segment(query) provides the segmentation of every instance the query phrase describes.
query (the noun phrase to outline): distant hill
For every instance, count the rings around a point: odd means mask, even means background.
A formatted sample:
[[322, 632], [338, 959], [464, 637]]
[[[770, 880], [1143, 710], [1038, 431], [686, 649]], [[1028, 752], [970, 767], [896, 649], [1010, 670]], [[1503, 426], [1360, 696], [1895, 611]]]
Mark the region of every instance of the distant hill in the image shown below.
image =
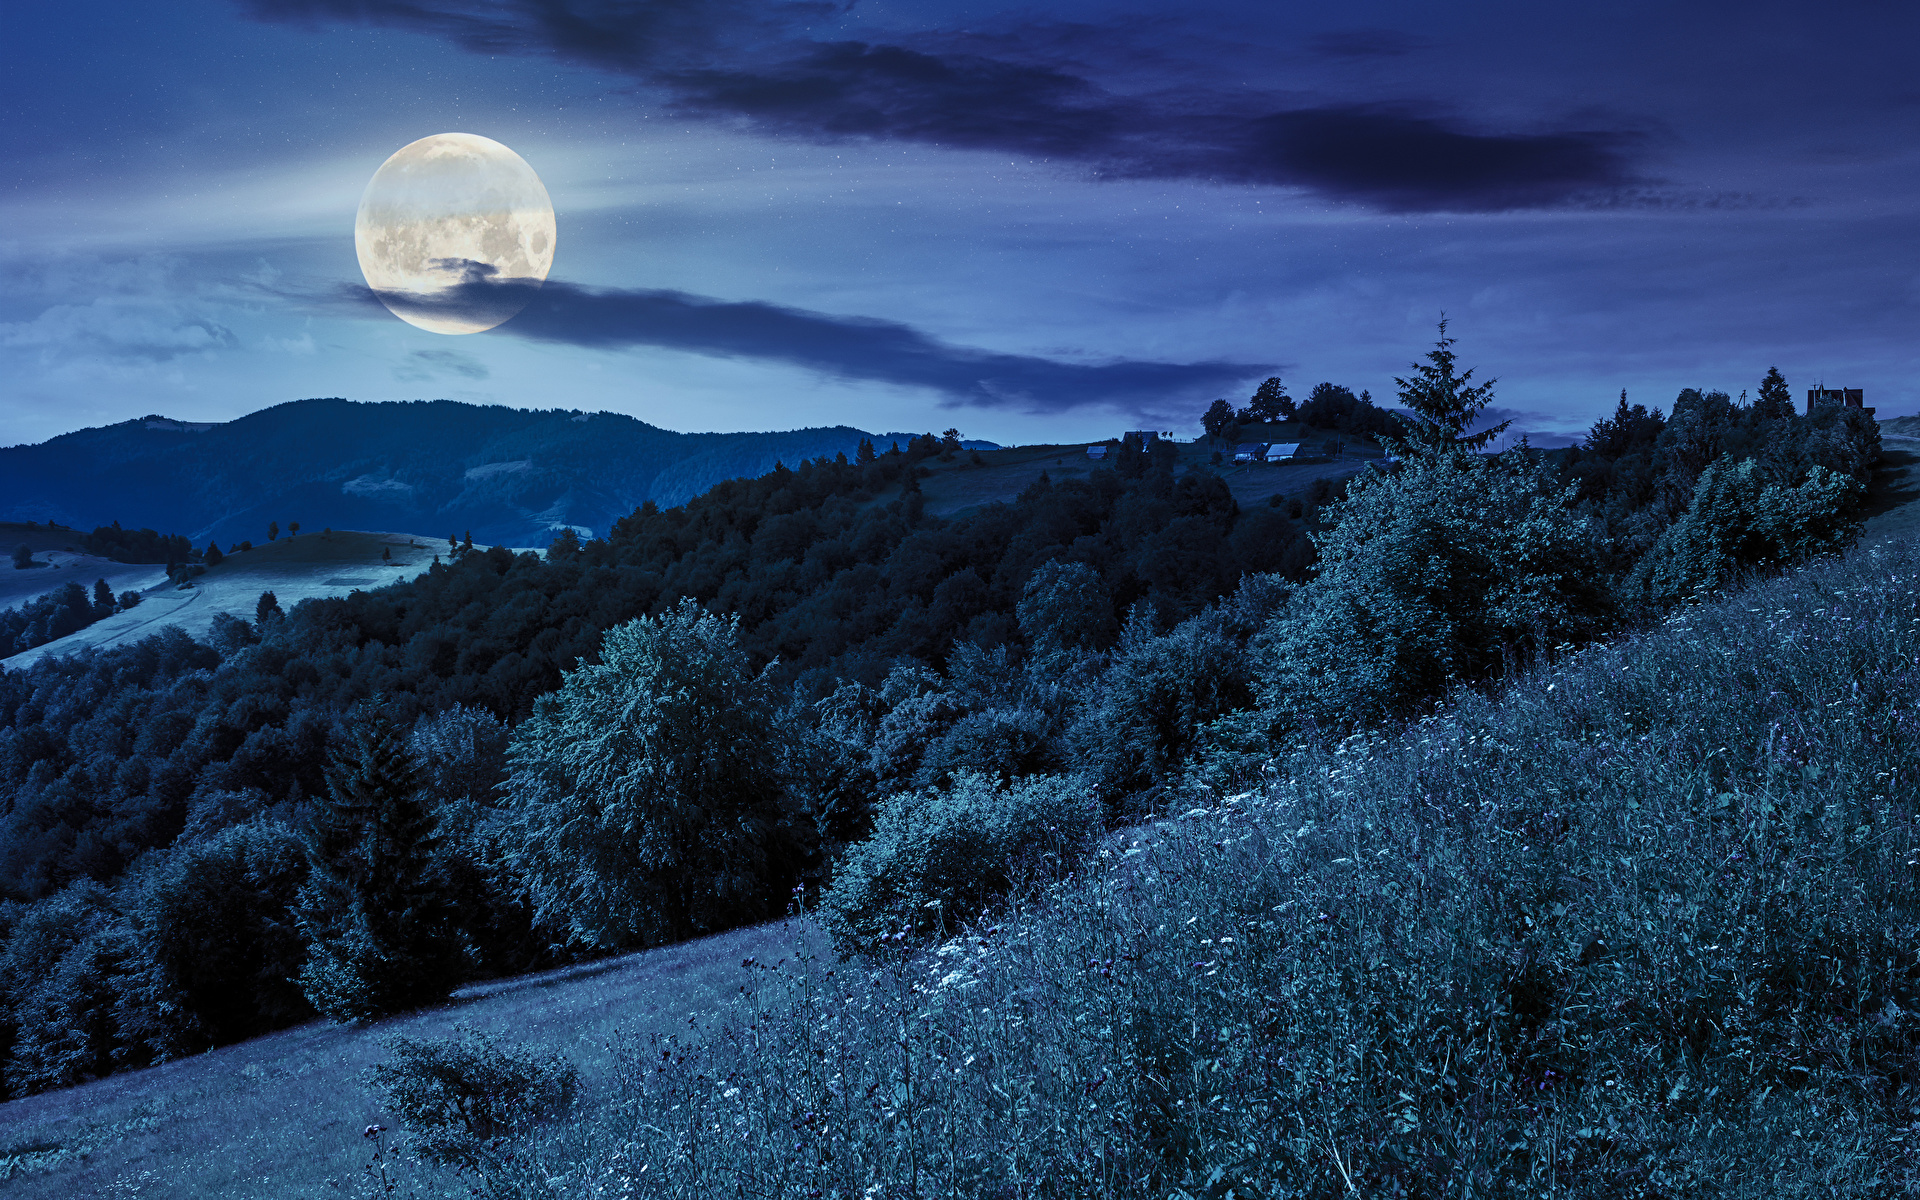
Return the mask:
[[0, 521], [54, 521], [83, 530], [114, 522], [186, 534], [196, 542], [262, 541], [268, 522], [300, 521], [302, 528], [402, 529], [465, 535], [487, 544], [544, 545], [560, 525], [599, 533], [649, 499], [665, 507], [683, 502], [727, 478], [762, 475], [775, 464], [854, 451], [861, 438], [872, 436], [882, 449], [905, 433], [872, 434], [846, 426], [759, 433], [677, 433], [620, 414], [482, 406], [446, 401], [361, 403], [336, 398], [290, 401], [226, 423], [187, 423], [156, 415], [63, 435], [39, 444], [0, 449]]

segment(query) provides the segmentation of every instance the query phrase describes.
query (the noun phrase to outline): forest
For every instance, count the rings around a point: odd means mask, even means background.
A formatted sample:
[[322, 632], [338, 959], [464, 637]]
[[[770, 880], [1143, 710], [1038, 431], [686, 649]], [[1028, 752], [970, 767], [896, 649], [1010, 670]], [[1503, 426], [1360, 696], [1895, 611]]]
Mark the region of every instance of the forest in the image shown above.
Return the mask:
[[922, 511], [922, 464], [959, 448], [930, 434], [881, 454], [872, 445], [725, 482], [670, 509], [646, 502], [597, 540], [561, 536], [546, 553], [458, 552], [417, 581], [222, 621], [205, 644], [171, 630], [127, 647], [50, 658], [0, 675], [0, 1076], [12, 1097], [139, 1067], [313, 1018], [364, 1020], [442, 998], [461, 982], [667, 942], [779, 915], [801, 887], [847, 954], [948, 936], [1021, 887], [1073, 871], [1105, 832], [1237, 786], [1298, 749], [1420, 720], [1462, 689], [1488, 688], [1589, 645], [1647, 628], [1750, 579], [1844, 550], [1857, 538], [1878, 428], [1855, 409], [1797, 413], [1779, 373], [1769, 370], [1754, 400], [1687, 388], [1665, 410], [1620, 402], [1575, 448], [1482, 453], [1494, 431], [1467, 432], [1492, 393], [1460, 371], [1446, 332], [1401, 384], [1397, 417], [1330, 383], [1313, 390], [1328, 427], [1392, 438], [1401, 462], [1245, 511], [1194, 448], [1127, 441], [1114, 467], [945, 519]]

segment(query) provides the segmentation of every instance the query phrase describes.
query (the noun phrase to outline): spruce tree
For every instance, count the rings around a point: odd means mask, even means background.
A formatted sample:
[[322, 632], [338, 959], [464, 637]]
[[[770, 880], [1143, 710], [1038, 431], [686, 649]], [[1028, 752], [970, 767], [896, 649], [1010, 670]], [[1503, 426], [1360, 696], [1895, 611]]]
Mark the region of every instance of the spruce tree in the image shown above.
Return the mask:
[[203, 563], [210, 568], [218, 565], [225, 557], [218, 547], [217, 542], [212, 542], [203, 555]]
[[444, 999], [466, 974], [471, 959], [446, 890], [437, 819], [423, 802], [420, 775], [404, 737], [380, 708], [378, 696], [357, 708], [342, 744], [335, 747], [327, 780], [329, 793], [306, 837], [313, 869], [294, 913], [309, 947], [300, 987], [315, 1008], [338, 1022], [362, 1021]]
[[112, 589], [103, 578], [95, 583], [93, 594], [93, 616], [97, 619], [110, 615], [115, 611], [116, 603]]
[[256, 605], [256, 628], [263, 630], [267, 623], [284, 615], [273, 591], [263, 591]]
[[1447, 336], [1447, 319], [1443, 316], [1439, 323], [1439, 336], [1435, 349], [1426, 354], [1427, 363], [1414, 363], [1412, 379], [1395, 377], [1401, 400], [1411, 412], [1411, 419], [1404, 422], [1408, 433], [1403, 443], [1414, 452], [1435, 453], [1451, 450], [1479, 452], [1512, 423], [1508, 421], [1477, 433], [1465, 434], [1476, 414], [1492, 400], [1494, 380], [1471, 384], [1473, 370], [1455, 374], [1456, 357], [1450, 348], [1457, 340]]
[[1793, 417], [1795, 413], [1792, 397], [1786, 381], [1776, 367], [1770, 367], [1759, 387], [1759, 394], [1751, 410], [1754, 417], [1760, 420], [1779, 420]]
[[868, 438], [863, 438], [858, 445], [855, 462], [862, 467], [874, 462], [877, 456], [875, 452], [872, 440]]
[[268, 540], [273, 541], [277, 539], [280, 530], [277, 521], [271, 521], [268, 528]]

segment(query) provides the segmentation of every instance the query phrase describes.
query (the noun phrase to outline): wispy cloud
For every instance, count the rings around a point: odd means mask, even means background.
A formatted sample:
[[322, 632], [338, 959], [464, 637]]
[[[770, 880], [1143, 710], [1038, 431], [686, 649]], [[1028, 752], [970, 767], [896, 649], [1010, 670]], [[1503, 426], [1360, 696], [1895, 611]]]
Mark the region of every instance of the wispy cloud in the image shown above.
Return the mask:
[[490, 377], [490, 371], [485, 365], [467, 355], [448, 350], [417, 350], [411, 352], [403, 361], [394, 367], [393, 374], [396, 379], [409, 382], [426, 382], [448, 375], [455, 375], [474, 380], [483, 380]]
[[923, 388], [938, 393], [946, 404], [1049, 413], [1098, 404], [1149, 412], [1172, 400], [1207, 394], [1263, 376], [1269, 365], [1218, 361], [1179, 363], [1126, 360], [1087, 364], [957, 346], [896, 321], [815, 312], [758, 301], [728, 301], [668, 290], [587, 288], [560, 281], [493, 280], [473, 272], [464, 284], [433, 295], [374, 293], [361, 286], [345, 286], [322, 302], [385, 318], [387, 308], [436, 316], [465, 318], [525, 306], [496, 332], [530, 340], [596, 348], [655, 347], [718, 357], [773, 361], [841, 378]]
[[[1494, 211], [1578, 204], [1647, 182], [1636, 169], [1643, 137], [1629, 129], [1479, 129], [1417, 100], [1361, 103], [1159, 88], [1135, 95], [1103, 85], [1082, 64], [1100, 50], [1082, 41], [1050, 62], [1040, 48], [1018, 57], [955, 48], [930, 36], [921, 44], [808, 40], [799, 25], [833, 14], [827, 5], [713, 0], [242, 0], [249, 12], [267, 21], [360, 21], [430, 33], [482, 54], [543, 54], [636, 79], [682, 114], [727, 121], [765, 135], [806, 140], [884, 140], [1023, 154], [1077, 165], [1097, 178], [1173, 178], [1292, 188], [1389, 211]], [[1324, 56], [1354, 58], [1411, 53], [1418, 43], [1390, 32], [1323, 34], [1310, 48]]]

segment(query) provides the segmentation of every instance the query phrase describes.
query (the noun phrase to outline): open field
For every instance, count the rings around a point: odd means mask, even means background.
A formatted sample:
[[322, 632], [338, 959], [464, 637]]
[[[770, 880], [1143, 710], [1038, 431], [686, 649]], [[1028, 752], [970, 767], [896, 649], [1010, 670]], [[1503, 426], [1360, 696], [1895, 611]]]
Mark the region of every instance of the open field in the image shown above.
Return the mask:
[[128, 564], [82, 552], [78, 547], [79, 531], [40, 524], [0, 523], [0, 555], [10, 555], [16, 547], [25, 544], [34, 552], [35, 562], [49, 564], [27, 569], [13, 569], [10, 559], [0, 560], [0, 609], [13, 607], [64, 586], [67, 582], [78, 582], [90, 592], [96, 580], [104, 578], [117, 594], [126, 590], [141, 590], [164, 582], [164, 568], [158, 565]]
[[[25, 667], [39, 658], [92, 646], [113, 646], [148, 636], [168, 624], [178, 624], [188, 635], [205, 640], [216, 615], [225, 612], [252, 621], [261, 592], [272, 590], [284, 611], [301, 600], [340, 595], [414, 578], [449, 548], [444, 540], [410, 534], [335, 530], [289, 536], [231, 555], [183, 588], [166, 583], [162, 567], [114, 567], [145, 572], [142, 604], [129, 611], [117, 613], [69, 636], [4, 660], [9, 668]], [[61, 577], [43, 591], [76, 577], [89, 587], [98, 575], [63, 566]], [[391, 562], [381, 558], [390, 550]]]
[[369, 1147], [360, 1134], [367, 1124], [400, 1125], [361, 1089], [360, 1074], [386, 1056], [379, 1042], [388, 1035], [445, 1036], [461, 1025], [564, 1053], [580, 1066], [588, 1098], [610, 1062], [609, 1042], [616, 1034], [689, 1033], [689, 1014], [702, 1024], [740, 992], [744, 957], [774, 963], [804, 947], [819, 951], [825, 941], [810, 922], [776, 922], [640, 953], [462, 989], [452, 1003], [356, 1029], [318, 1021], [152, 1068], [0, 1105], [0, 1190], [10, 1196], [73, 1200], [118, 1197], [268, 1200], [361, 1195]]
[[1881, 458], [1875, 469], [1864, 537], [1870, 541], [1891, 538], [1911, 539], [1920, 534], [1920, 506], [1913, 502], [1920, 497], [1920, 437], [1887, 433], [1883, 425]]

